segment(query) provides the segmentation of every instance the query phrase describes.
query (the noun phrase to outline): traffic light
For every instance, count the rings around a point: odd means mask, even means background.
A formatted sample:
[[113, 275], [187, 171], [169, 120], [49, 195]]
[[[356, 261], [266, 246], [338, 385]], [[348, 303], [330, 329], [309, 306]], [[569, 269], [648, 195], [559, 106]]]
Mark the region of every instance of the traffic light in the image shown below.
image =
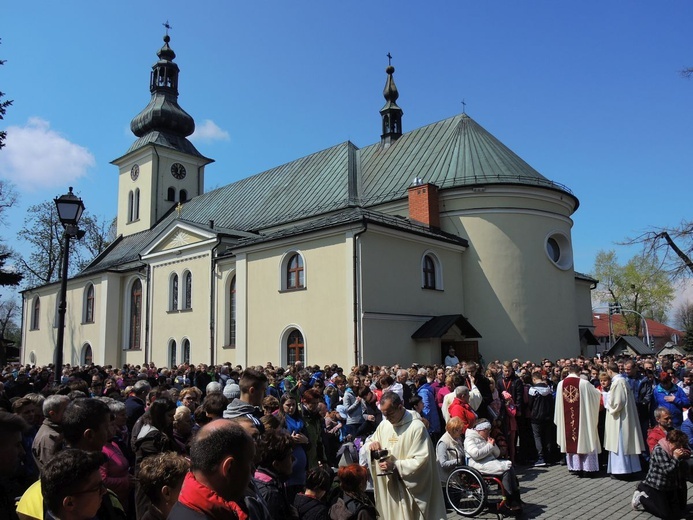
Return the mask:
[[622, 313], [622, 307], [620, 303], [616, 302], [610, 303], [612, 302], [608, 303], [609, 315], [620, 314]]

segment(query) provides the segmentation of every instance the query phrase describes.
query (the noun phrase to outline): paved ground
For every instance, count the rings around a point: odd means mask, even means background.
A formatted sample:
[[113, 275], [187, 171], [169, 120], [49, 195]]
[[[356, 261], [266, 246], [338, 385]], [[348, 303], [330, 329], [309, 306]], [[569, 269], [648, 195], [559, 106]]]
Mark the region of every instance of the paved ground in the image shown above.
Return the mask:
[[[520, 518], [532, 519], [536, 518], [569, 520], [578, 519], [598, 520], [605, 519], [631, 519], [646, 520], [654, 517], [647, 513], [632, 511], [630, 503], [633, 493], [639, 481], [626, 481], [614, 480], [604, 473], [596, 478], [579, 478], [569, 474], [566, 466], [557, 465], [543, 468], [518, 468], [518, 476], [520, 480], [522, 499], [526, 504]], [[482, 519], [496, 519], [497, 515], [485, 512], [476, 517]], [[462, 519], [455, 511], [448, 515], [448, 519]], [[689, 504], [693, 499], [693, 487], [689, 486]]]

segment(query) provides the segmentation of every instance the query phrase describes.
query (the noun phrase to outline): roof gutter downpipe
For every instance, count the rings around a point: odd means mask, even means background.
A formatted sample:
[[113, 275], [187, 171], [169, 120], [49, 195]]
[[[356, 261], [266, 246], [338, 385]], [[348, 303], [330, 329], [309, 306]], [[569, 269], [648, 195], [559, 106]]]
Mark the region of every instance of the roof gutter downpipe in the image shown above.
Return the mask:
[[[222, 241], [217, 235], [217, 241], [215, 245], [212, 249], [210, 263], [211, 263], [210, 276], [210, 319], [209, 323], [210, 329], [210, 365], [215, 365], [215, 309], [216, 311], [215, 302], [215, 291], [216, 285], [215, 281], [216, 257], [217, 250]], [[213, 230], [213, 221], [210, 221], [210, 226]]]
[[362, 229], [353, 235], [353, 245], [354, 249], [353, 256], [353, 274], [352, 278], [353, 282], [353, 333], [354, 355], [354, 362], [355, 366], [359, 366], [362, 355], [360, 348], [359, 311], [361, 303], [360, 297], [361, 295], [361, 259], [360, 248], [361, 242], [359, 239], [361, 234], [367, 232], [367, 223], [364, 219]]

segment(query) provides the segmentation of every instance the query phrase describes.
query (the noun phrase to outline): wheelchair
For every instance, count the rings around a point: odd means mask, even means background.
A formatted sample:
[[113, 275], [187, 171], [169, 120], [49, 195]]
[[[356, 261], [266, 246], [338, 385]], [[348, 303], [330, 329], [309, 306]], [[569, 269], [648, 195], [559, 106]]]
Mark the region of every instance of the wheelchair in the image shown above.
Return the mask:
[[474, 468], [462, 464], [450, 474], [445, 485], [445, 493], [448, 501], [454, 510], [461, 515], [467, 517], [473, 517], [479, 514], [487, 507], [500, 518], [503, 514], [507, 499], [500, 475], [484, 475]]

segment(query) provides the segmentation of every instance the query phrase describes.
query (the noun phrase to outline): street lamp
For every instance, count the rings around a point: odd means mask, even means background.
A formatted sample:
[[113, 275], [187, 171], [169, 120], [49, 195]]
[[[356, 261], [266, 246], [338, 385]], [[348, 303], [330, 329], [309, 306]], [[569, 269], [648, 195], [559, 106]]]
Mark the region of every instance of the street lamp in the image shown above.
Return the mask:
[[77, 226], [85, 207], [81, 199], [73, 194], [73, 188], [69, 186], [69, 193], [63, 195], [54, 199], [60, 221], [64, 228], [64, 242], [62, 262], [62, 269], [60, 293], [60, 297], [58, 309], [58, 325], [57, 340], [55, 356], [55, 367], [54, 384], [59, 386], [61, 379], [61, 375], [63, 363], [64, 329], [65, 325], [66, 299], [69, 256], [69, 242], [71, 238], [81, 239], [86, 232], [77, 228]]

